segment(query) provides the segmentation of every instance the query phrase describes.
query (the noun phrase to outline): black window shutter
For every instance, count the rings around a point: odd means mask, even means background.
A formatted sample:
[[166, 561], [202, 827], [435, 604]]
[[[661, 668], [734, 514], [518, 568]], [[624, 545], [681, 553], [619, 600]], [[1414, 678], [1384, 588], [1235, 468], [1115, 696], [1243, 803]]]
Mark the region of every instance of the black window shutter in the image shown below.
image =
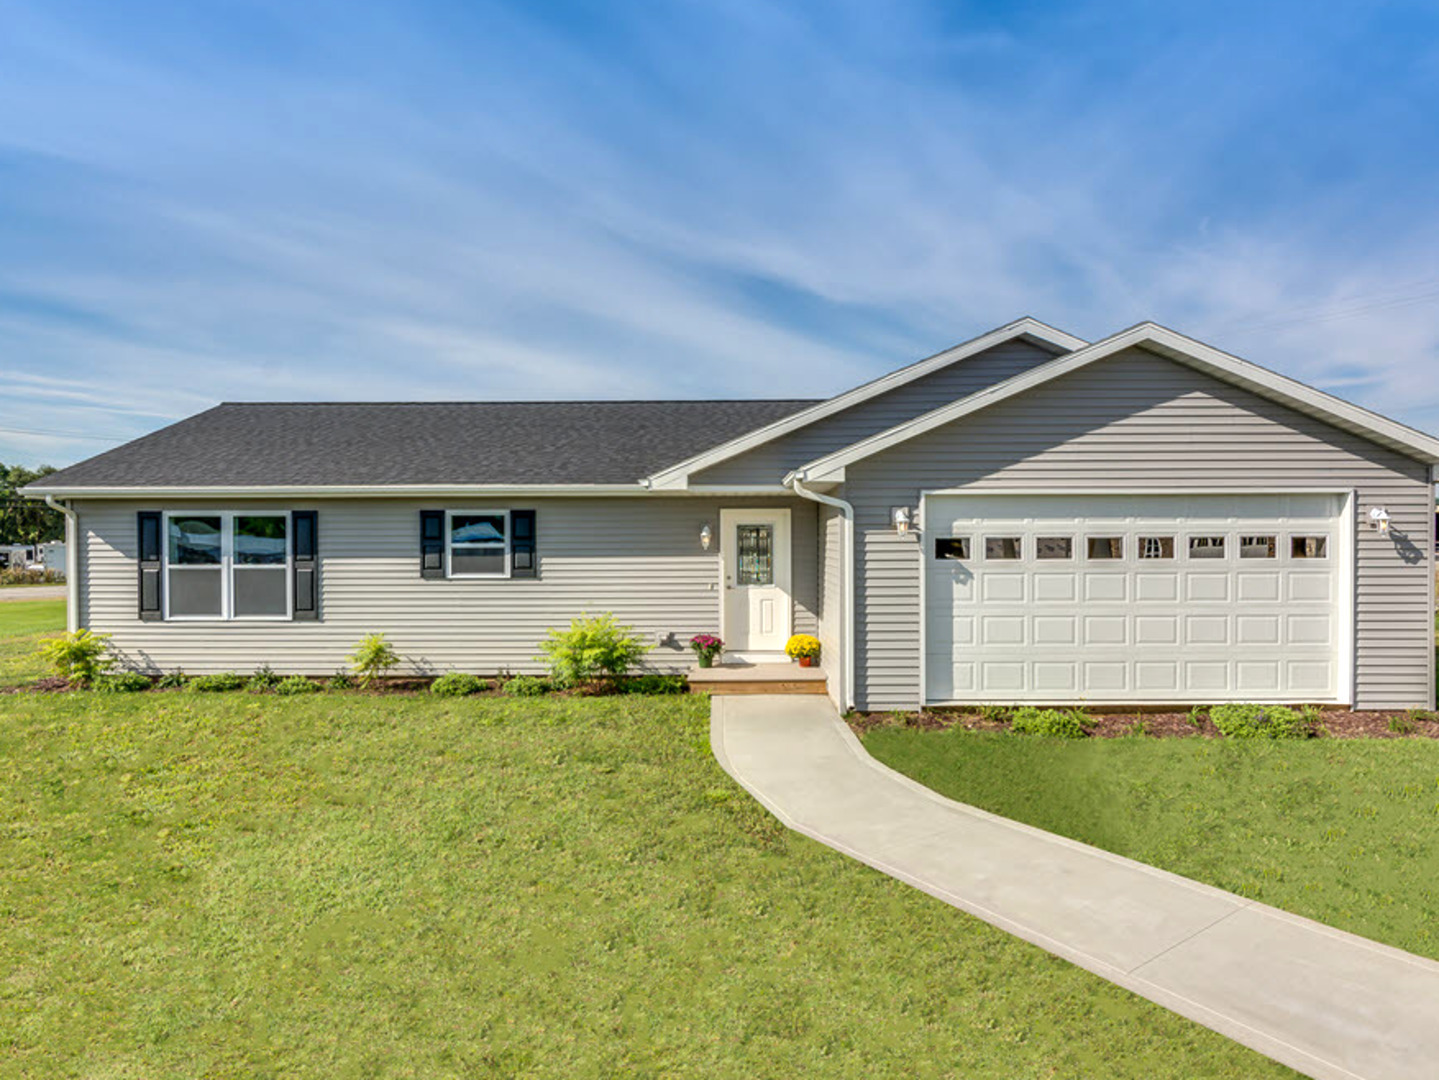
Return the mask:
[[318, 575], [319, 565], [318, 554], [317, 511], [307, 510], [291, 512], [291, 524], [293, 531], [293, 592], [294, 596], [293, 619], [298, 620], [318, 620]]
[[515, 578], [538, 578], [538, 568], [536, 514], [535, 510], [511, 510], [511, 576]]
[[445, 575], [444, 568], [444, 558], [445, 546], [444, 529], [445, 513], [440, 510], [420, 510], [420, 531], [421, 577], [427, 579], [443, 579]]
[[155, 511], [142, 511], [137, 514], [138, 560], [138, 615], [141, 620], [156, 621], [163, 619], [163, 558], [162, 513]]

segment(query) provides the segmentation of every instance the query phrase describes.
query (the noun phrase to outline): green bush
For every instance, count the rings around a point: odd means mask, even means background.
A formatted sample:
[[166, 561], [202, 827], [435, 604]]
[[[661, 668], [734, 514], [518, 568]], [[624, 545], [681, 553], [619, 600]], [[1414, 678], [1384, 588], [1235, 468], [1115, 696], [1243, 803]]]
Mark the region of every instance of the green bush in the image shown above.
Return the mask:
[[1404, 735], [1413, 734], [1417, 729], [1417, 723], [1408, 716], [1391, 716], [1388, 721], [1388, 730], [1392, 733]]
[[583, 616], [572, 621], [568, 630], [550, 630], [541, 645], [542, 658], [548, 662], [552, 681], [561, 688], [601, 677], [614, 679], [624, 675], [652, 648], [629, 627], [617, 624], [612, 614], [606, 613], [595, 617]]
[[1007, 706], [988, 704], [984, 704], [977, 707], [978, 715], [985, 721], [1002, 723], [1009, 720], [1013, 711], [1011, 707]]
[[114, 665], [115, 659], [106, 655], [110, 636], [83, 629], [45, 640], [37, 651], [37, 655], [53, 668], [56, 674], [75, 682], [88, 685]]
[[505, 694], [515, 696], [538, 696], [548, 693], [552, 688], [548, 680], [534, 676], [516, 675], [503, 683], [502, 689]]
[[362, 687], [368, 687], [376, 679], [395, 667], [400, 663], [400, 657], [382, 632], [364, 636], [351, 655], [351, 665]]
[[1317, 713], [1311, 710], [1302, 711], [1278, 705], [1244, 704], [1214, 705], [1209, 711], [1211, 721], [1223, 736], [1234, 738], [1306, 738], [1314, 735]]
[[288, 696], [318, 692], [322, 689], [319, 684], [302, 675], [292, 675], [279, 680], [274, 687], [274, 694]]
[[466, 696], [478, 693], [487, 688], [487, 683], [475, 675], [458, 672], [450, 672], [436, 679], [430, 688], [431, 693], [441, 696], [452, 697]]
[[689, 689], [687, 679], [681, 675], [644, 674], [625, 681], [622, 685], [623, 693], [654, 695], [687, 693]]
[[1032, 707], [1023, 707], [1013, 711], [1010, 718], [1012, 732], [1059, 738], [1083, 738], [1086, 734], [1083, 715], [1073, 710], [1043, 709]]
[[273, 690], [280, 683], [281, 677], [267, 664], [254, 672], [248, 679], [247, 688], [253, 692], [261, 692]]
[[173, 671], [163, 673], [156, 682], [157, 689], [176, 689], [183, 688], [188, 683], [188, 677], [182, 669], [178, 668]]
[[190, 678], [187, 684], [188, 689], [195, 692], [225, 692], [243, 689], [248, 684], [245, 676], [232, 672], [201, 675]]
[[326, 688], [333, 691], [342, 691], [354, 689], [356, 685], [356, 678], [346, 670], [337, 670], [327, 681]]
[[141, 692], [150, 690], [154, 684], [150, 677], [140, 672], [132, 671], [123, 671], [118, 673], [102, 675], [95, 680], [94, 689], [99, 692], [108, 693], [118, 693]]

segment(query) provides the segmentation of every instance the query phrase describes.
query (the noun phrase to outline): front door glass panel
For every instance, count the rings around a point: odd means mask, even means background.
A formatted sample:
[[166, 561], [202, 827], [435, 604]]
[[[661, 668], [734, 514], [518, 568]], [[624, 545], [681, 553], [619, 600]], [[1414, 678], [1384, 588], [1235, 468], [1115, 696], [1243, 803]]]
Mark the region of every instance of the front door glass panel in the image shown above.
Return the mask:
[[745, 525], [737, 525], [737, 553], [736, 584], [742, 586], [767, 586], [774, 584], [773, 545], [773, 526], [768, 524]]

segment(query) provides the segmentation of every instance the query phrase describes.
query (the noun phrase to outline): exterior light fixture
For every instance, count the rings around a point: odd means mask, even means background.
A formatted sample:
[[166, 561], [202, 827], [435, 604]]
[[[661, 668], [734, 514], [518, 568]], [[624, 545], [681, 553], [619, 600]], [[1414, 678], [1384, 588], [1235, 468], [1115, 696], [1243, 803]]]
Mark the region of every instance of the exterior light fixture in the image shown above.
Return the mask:
[[713, 539], [713, 533], [710, 523], [704, 523], [700, 531], [699, 538], [703, 550], [707, 551], [710, 549]]
[[1369, 515], [1374, 528], [1379, 532], [1380, 536], [1387, 536], [1390, 528], [1390, 516], [1387, 510], [1381, 507], [1375, 507], [1370, 510]]
[[910, 509], [906, 507], [891, 507], [891, 520], [896, 533], [902, 536], [909, 532], [912, 524]]

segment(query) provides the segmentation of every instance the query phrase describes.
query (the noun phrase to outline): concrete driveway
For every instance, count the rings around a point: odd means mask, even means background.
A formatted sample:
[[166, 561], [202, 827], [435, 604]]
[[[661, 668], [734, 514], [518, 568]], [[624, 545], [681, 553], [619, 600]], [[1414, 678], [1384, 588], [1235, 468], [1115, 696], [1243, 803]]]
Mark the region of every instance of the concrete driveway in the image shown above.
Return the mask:
[[721, 766], [787, 826], [1319, 1080], [1406, 1080], [1439, 1076], [1439, 963], [1372, 942], [1193, 881], [948, 800], [870, 758], [826, 697], [759, 695], [712, 698], [711, 746]]

